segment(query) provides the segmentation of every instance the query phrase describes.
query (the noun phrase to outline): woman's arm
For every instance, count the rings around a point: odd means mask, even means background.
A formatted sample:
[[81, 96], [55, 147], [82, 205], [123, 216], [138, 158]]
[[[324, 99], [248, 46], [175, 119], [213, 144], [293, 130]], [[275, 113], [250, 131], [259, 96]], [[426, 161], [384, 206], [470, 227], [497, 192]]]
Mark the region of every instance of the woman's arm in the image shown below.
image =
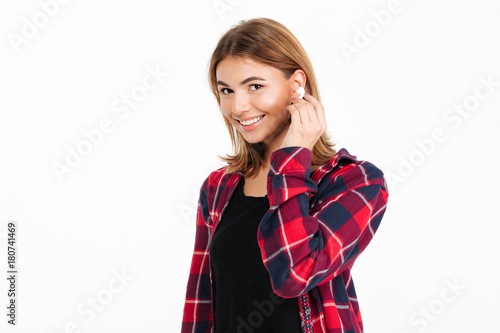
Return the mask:
[[211, 289], [210, 279], [209, 258], [209, 251], [208, 246], [209, 244], [210, 230], [205, 222], [208, 217], [207, 190], [208, 177], [201, 186], [197, 209], [196, 226], [195, 244], [186, 291], [185, 303], [184, 307], [181, 332], [185, 333], [200, 332], [209, 332], [213, 325]]
[[327, 174], [323, 181], [329, 181], [328, 187], [324, 191], [316, 205], [313, 215], [309, 215], [309, 199], [319, 191], [316, 184], [310, 177], [312, 151], [304, 147], [294, 146], [278, 149], [271, 154], [271, 167], [268, 174], [267, 183], [270, 208], [263, 218], [258, 233], [258, 240], [264, 264], [269, 272], [274, 292], [283, 297], [296, 297], [318, 285], [325, 283], [352, 265], [357, 257], [367, 246], [377, 229], [386, 210], [388, 191], [382, 171], [367, 161], [357, 162], [352, 160], [333, 175]]

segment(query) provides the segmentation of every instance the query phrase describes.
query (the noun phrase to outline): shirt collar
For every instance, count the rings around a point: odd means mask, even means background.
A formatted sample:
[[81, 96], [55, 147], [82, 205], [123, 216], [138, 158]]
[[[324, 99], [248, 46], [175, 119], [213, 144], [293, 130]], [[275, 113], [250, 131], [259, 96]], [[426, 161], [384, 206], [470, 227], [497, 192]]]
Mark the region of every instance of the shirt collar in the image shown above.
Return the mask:
[[[357, 156], [350, 154], [346, 148], [342, 148], [336, 152], [338, 153], [333, 156], [330, 160], [319, 167], [314, 173], [314, 178], [318, 177], [317, 180], [320, 180], [325, 175], [337, 166], [342, 159], [346, 159], [350, 160], [354, 162], [358, 162]], [[237, 171], [237, 175], [243, 176], [243, 172], [241, 170]], [[318, 174], [321, 176], [316, 176]]]

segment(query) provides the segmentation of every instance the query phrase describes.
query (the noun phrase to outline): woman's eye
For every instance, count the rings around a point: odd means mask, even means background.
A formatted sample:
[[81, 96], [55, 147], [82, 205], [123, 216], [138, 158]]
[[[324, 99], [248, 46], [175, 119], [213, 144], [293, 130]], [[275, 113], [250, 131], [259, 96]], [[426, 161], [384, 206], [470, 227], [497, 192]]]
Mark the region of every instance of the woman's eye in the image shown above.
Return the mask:
[[[218, 91], [222, 94], [220, 95], [228, 95], [231, 91], [231, 90], [227, 88], [223, 88]], [[264, 86], [257, 84], [253, 84], [249, 86], [252, 87], [256, 88], [254, 89], [250, 89], [254, 91], [258, 90]]]
[[257, 88], [253, 90], [257, 90], [261, 88], [263, 86], [258, 84], [257, 84], [253, 84], [250, 86], [257, 87]]

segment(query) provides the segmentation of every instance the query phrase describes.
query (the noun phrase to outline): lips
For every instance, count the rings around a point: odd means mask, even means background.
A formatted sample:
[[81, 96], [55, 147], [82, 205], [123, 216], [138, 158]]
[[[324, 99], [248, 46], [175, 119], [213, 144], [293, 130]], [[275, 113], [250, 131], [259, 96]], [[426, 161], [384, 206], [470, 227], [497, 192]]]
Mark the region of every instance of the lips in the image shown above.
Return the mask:
[[242, 119], [236, 119], [237, 121], [241, 123], [243, 121], [247, 121], [252, 120], [256, 118], [261, 117], [263, 118], [265, 115], [260, 115], [253, 117], [249, 117]]
[[245, 125], [240, 122], [239, 124], [241, 129], [246, 132], [250, 132], [254, 130], [259, 127], [263, 120], [264, 116], [260, 117], [259, 115], [260, 118], [261, 119], [256, 122], [255, 122], [250, 125]]

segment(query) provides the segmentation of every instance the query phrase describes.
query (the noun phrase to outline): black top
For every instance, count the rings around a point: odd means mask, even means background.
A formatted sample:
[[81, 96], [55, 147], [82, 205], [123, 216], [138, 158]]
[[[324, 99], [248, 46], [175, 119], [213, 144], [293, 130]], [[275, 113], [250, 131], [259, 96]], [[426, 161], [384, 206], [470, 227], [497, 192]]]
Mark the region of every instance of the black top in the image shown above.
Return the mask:
[[268, 197], [259, 197], [245, 196], [243, 191], [244, 177], [242, 176], [230, 200], [215, 232], [209, 248], [209, 252], [213, 273], [213, 278], [215, 303], [214, 322], [215, 333], [251, 332], [255, 333], [264, 332], [274, 332], [301, 333], [301, 325], [297, 298], [283, 298], [275, 294], [272, 288], [269, 274], [263, 263], [257, 239], [257, 232], [261, 219], [270, 207]]

